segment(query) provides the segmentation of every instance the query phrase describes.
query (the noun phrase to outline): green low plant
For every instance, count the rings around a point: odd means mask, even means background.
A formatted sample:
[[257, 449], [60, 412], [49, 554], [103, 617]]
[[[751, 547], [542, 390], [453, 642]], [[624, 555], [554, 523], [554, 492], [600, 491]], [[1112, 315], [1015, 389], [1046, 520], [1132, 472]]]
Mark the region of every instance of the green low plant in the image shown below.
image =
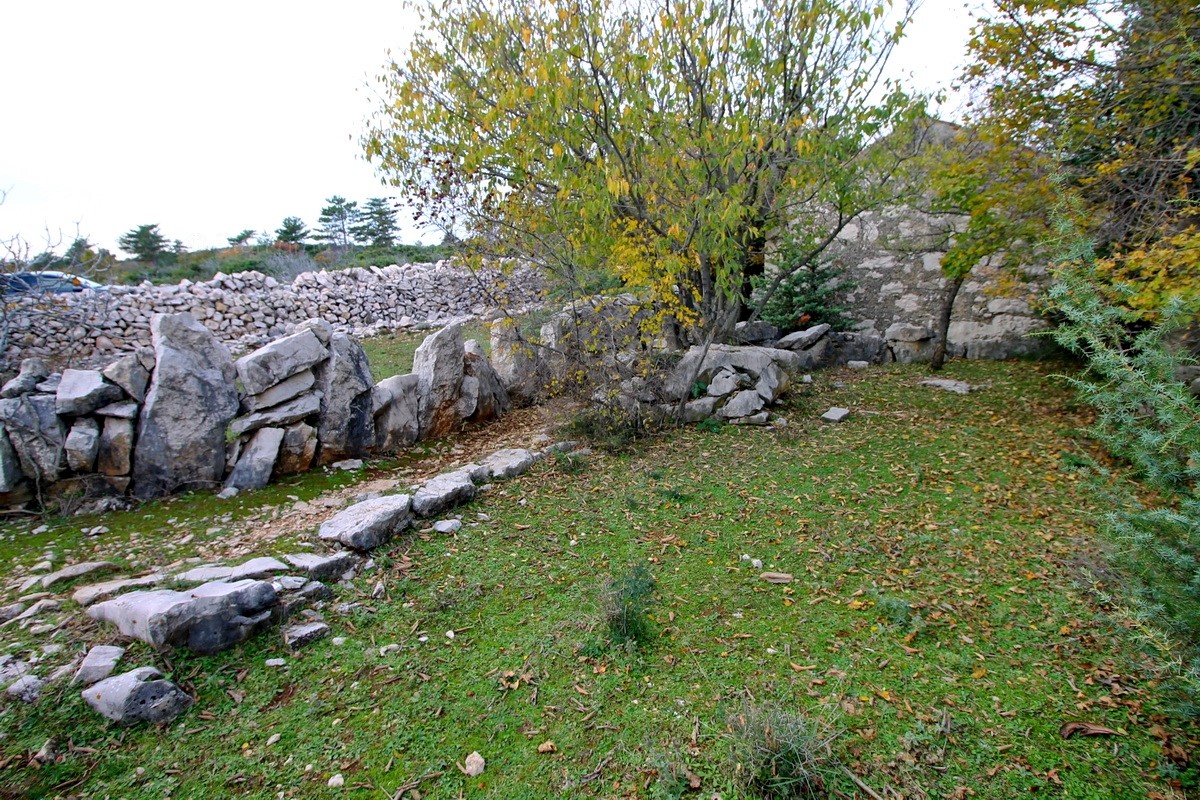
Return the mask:
[[607, 584], [602, 595], [602, 608], [605, 622], [612, 643], [629, 647], [644, 645], [652, 638], [655, 631], [647, 613], [656, 583], [645, 564], [635, 564]]
[[821, 724], [802, 715], [774, 707], [761, 707], [747, 704], [728, 718], [728, 729], [734, 774], [746, 789], [764, 798], [826, 798], [832, 774], [838, 763], [829, 746], [834, 737]]

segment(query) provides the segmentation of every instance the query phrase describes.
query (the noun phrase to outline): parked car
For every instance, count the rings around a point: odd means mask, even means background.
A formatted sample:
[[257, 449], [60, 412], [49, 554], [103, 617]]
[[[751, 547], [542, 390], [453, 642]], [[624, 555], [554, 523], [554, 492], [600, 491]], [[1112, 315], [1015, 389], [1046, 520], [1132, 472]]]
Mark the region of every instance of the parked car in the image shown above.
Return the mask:
[[80, 292], [86, 289], [100, 290], [106, 288], [101, 284], [79, 276], [57, 271], [41, 271], [0, 274], [0, 287], [5, 295], [54, 293], [58, 294]]

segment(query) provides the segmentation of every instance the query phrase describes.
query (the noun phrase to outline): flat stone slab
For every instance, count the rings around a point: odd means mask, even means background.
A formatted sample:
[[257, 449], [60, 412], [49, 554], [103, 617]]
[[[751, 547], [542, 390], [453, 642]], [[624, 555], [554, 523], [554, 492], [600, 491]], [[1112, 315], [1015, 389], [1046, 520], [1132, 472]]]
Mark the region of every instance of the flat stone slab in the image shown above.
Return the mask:
[[249, 579], [259, 579], [271, 577], [275, 574], [288, 571], [290, 566], [272, 557], [256, 557], [236, 566], [216, 565], [206, 565], [195, 567], [174, 576], [175, 580], [187, 583], [204, 583], [212, 581], [222, 581], [233, 582]]
[[75, 673], [71, 684], [81, 684], [86, 687], [108, 678], [125, 652], [125, 648], [114, 646], [99, 645], [91, 648]]
[[517, 448], [509, 448], [496, 451], [482, 460], [481, 466], [488, 470], [488, 478], [493, 479], [507, 479], [521, 475], [528, 471], [537, 460], [535, 454], [529, 450]]
[[339, 576], [356, 565], [359, 559], [354, 553], [347, 551], [341, 551], [331, 555], [322, 555], [311, 553], [305, 553], [286, 555], [283, 560], [293, 567], [302, 570], [313, 580], [325, 580]]
[[81, 696], [90, 707], [102, 716], [119, 724], [131, 724], [141, 721], [157, 724], [165, 724], [171, 722], [193, 704], [193, 699], [172, 682], [162, 679], [162, 674], [152, 667], [143, 667], [99, 682], [81, 692]]
[[41, 695], [44, 681], [32, 675], [24, 675], [9, 685], [6, 690], [8, 696], [23, 703], [31, 705], [37, 702]]
[[244, 640], [269, 619], [269, 610], [277, 601], [277, 594], [272, 584], [265, 581], [244, 580], [233, 583], [214, 581], [187, 591], [158, 590], [132, 592], [91, 606], [86, 613], [93, 619], [114, 624], [123, 634], [159, 647], [182, 644], [199, 653], [216, 652]]
[[972, 386], [966, 382], [949, 379], [927, 379], [921, 381], [921, 385], [927, 386], [962, 395], [969, 394], [972, 390]]
[[86, 607], [100, 600], [105, 599], [128, 589], [139, 588], [157, 585], [167, 577], [161, 573], [153, 573], [148, 575], [139, 577], [117, 579], [81, 587], [73, 593], [72, 598], [77, 604]]
[[413, 510], [419, 517], [427, 517], [441, 514], [452, 507], [468, 501], [474, 497], [476, 488], [468, 473], [460, 471], [436, 476], [417, 490], [412, 501]]
[[814, 345], [832, 329], [828, 323], [823, 323], [802, 331], [798, 331], [787, 335], [778, 340], [775, 345], [776, 348], [799, 351], [808, 349]]
[[826, 421], [838, 423], [844, 420], [851, 413], [849, 409], [838, 407], [832, 407], [820, 417], [821, 419]]
[[293, 651], [301, 648], [328, 635], [330, 631], [329, 626], [322, 622], [310, 622], [290, 626], [283, 631], [285, 643]]
[[116, 565], [106, 561], [86, 562], [67, 566], [41, 577], [40, 581], [42, 588], [48, 588], [57, 583], [94, 573], [116, 569]]
[[232, 568], [224, 565], [201, 565], [187, 570], [174, 576], [174, 580], [185, 583], [197, 584], [225, 580], [232, 574]]
[[409, 495], [390, 495], [360, 502], [340, 512], [320, 526], [319, 537], [325, 541], [333, 541], [360, 551], [370, 550], [385, 543], [408, 527], [413, 517], [411, 510], [412, 500]]
[[870, 368], [870, 362], [862, 360], [851, 360], [846, 363], [847, 367], [851, 369], [864, 370]]

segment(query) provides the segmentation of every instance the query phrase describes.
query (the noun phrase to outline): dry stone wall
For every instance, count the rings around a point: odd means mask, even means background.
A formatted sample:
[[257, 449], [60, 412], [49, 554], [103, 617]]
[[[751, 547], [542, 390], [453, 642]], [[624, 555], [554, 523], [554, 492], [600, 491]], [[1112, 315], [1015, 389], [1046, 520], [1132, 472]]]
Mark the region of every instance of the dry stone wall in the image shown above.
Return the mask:
[[[864, 215], [843, 230], [830, 254], [835, 263], [845, 269], [844, 277], [858, 285], [848, 293], [849, 316], [857, 322], [856, 331], [863, 339], [879, 341], [879, 359], [907, 362], [928, 360], [932, 352], [935, 325], [950, 285], [941, 270], [944, 242], [965, 224], [965, 218], [928, 215], [907, 207], [896, 207]], [[1028, 334], [1044, 328], [1046, 323], [1031, 307], [1049, 280], [1045, 266], [1031, 266], [1019, 271], [1007, 269], [998, 261], [977, 265], [962, 286], [953, 307], [947, 352], [950, 356], [987, 359], [1004, 358], [1031, 353], [1044, 345], [1044, 341]]]
[[42, 359], [26, 358], [17, 377], [0, 386], [0, 507], [14, 507], [67, 494], [95, 497], [156, 497], [182, 490], [222, 488], [227, 492], [264, 487], [272, 478], [347, 459], [394, 452], [421, 439], [444, 435], [462, 423], [494, 419], [511, 408], [506, 390], [477, 343], [464, 341], [458, 323], [430, 335], [418, 351], [413, 373], [375, 382], [359, 341], [319, 319], [305, 320], [291, 333], [234, 360], [225, 344], [189, 313], [155, 315], [150, 322], [151, 346], [120, 357], [102, 369], [69, 369], [51, 373]]
[[486, 313], [497, 306], [520, 307], [539, 302], [543, 286], [536, 271], [526, 268], [473, 272], [445, 261], [434, 264], [361, 268], [304, 273], [289, 284], [257, 272], [219, 274], [207, 282], [184, 281], [173, 286], [113, 286], [102, 290], [12, 301], [4, 319], [9, 335], [4, 357], [11, 369], [25, 358], [35, 356], [59, 362], [59, 366], [89, 365], [151, 345], [151, 321], [156, 314], [188, 313], [226, 345], [240, 352], [291, 332], [294, 326], [310, 318], [321, 318], [341, 332], [361, 337], [380, 331]]

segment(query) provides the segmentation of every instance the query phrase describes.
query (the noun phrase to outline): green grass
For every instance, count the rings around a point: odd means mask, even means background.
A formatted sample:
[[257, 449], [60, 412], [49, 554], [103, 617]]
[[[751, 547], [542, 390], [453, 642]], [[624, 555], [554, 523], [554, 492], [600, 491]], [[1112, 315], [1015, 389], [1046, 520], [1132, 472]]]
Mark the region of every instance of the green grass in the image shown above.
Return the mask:
[[[1170, 791], [1161, 738], [1194, 751], [1196, 730], [1175, 715], [1154, 663], [1088, 588], [1079, 564], [1095, 562], [1094, 507], [1078, 462], [1092, 444], [1076, 437], [1087, 420], [1044, 365], [952, 363], [946, 375], [990, 386], [965, 398], [915, 385], [923, 373], [911, 366], [825, 374], [788, 402], [786, 429], [681, 430], [621, 457], [593, 456], [586, 470], [564, 471], [547, 462], [462, 509], [466, 526], [454, 537], [416, 536], [399, 543], [338, 599], [363, 604], [346, 615], [324, 611], [342, 646], [323, 639], [273, 670], [263, 660], [287, 654], [275, 632], [211, 658], [134, 648], [123, 667], [156, 663], [197, 697], [196, 707], [164, 730], [107, 728], [66, 687], [55, 687], [32, 709], [9, 703], [0, 710], [0, 796], [175, 797], [328, 797], [330, 775], [344, 774], [346, 797], [380, 797], [415, 779], [424, 798], [649, 797], [673, 793], [683, 766], [702, 781], [698, 797], [746, 798], [731, 760], [730, 716], [751, 703], [801, 714], [839, 732], [832, 753], [868, 787], [909, 797], [1013, 797], [1126, 798]], [[655, 582], [648, 640], [631, 649], [609, 643], [602, 605], [607, 582], [637, 563], [647, 563]], [[1089, 721], [1124, 732], [1123, 736], [1059, 738], [1060, 724]], [[132, 549], [159, 546], [158, 515], [182, 516], [187, 497], [154, 514]], [[786, 585], [763, 582], [742, 553], [796, 578]], [[33, 769], [29, 757], [54, 736], [63, 761]], [[489, 762], [483, 775], [468, 779], [455, 766], [477, 749]], [[816, 420], [832, 404], [855, 412], [839, 426]], [[844, 772], [827, 778], [845, 797], [864, 796]], [[112, 641], [112, 631], [86, 626], [73, 635]], [[252, 508], [270, 504], [274, 488], [243, 498]], [[369, 589], [381, 579], [387, 593], [372, 601]]]
[[[413, 365], [413, 356], [417, 348], [435, 329], [419, 331], [397, 331], [390, 335], [382, 335], [362, 340], [363, 347], [367, 354], [372, 373], [376, 380], [391, 376], [411, 373]], [[490, 334], [483, 324], [474, 323], [463, 327], [463, 339], [477, 339], [485, 352], [490, 352]]]

